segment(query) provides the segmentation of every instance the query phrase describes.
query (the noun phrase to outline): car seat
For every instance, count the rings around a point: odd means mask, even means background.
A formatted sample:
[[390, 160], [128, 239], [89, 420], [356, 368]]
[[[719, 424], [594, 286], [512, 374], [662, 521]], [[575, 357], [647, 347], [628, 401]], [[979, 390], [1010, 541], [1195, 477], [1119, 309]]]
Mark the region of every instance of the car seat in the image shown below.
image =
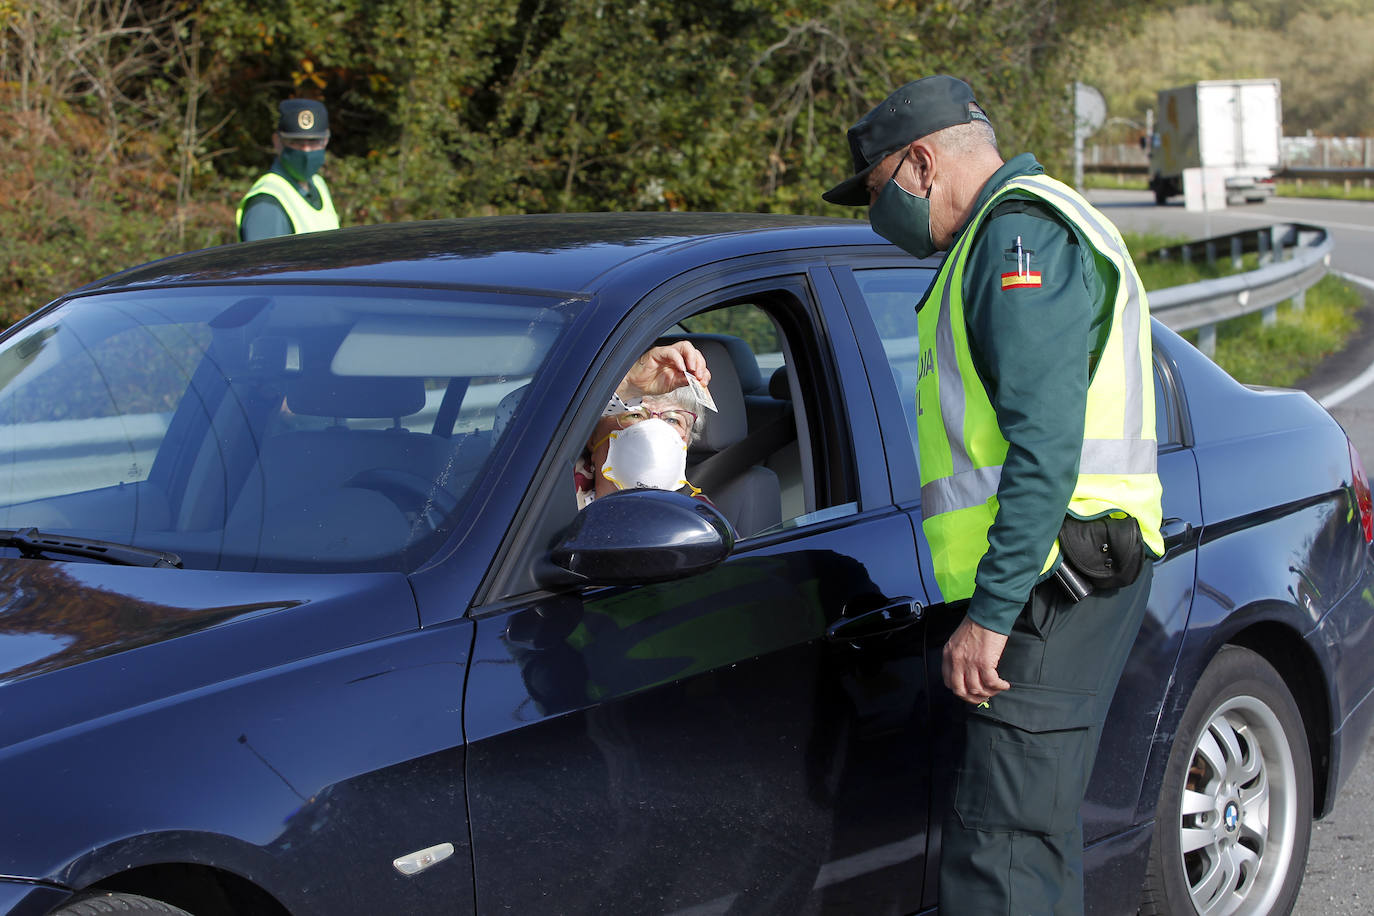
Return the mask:
[[[749, 432], [744, 394], [736, 364], [720, 335], [686, 335], [673, 339], [689, 339], [702, 354], [711, 373], [710, 393], [718, 409], [715, 413], [707, 410], [702, 435], [689, 451], [687, 479], [698, 486], [693, 469], [705, 469], [712, 458], [744, 440]], [[772, 470], [756, 464], [721, 475], [724, 479], [710, 479], [704, 493], [732, 523], [741, 537], [746, 537], [778, 524], [781, 520], [781, 497], [778, 477]]]
[[[400, 425], [401, 418], [419, 412], [427, 402], [422, 378], [363, 378], [320, 374], [295, 378], [288, 384], [285, 406], [292, 415], [330, 420], [324, 429], [293, 429], [263, 438], [256, 462], [231, 510], [225, 528], [225, 553], [250, 560], [258, 555], [305, 561], [367, 559], [394, 553], [437, 526], [456, 505], [456, 498], [441, 485], [455, 459], [454, 445], [442, 437], [409, 431]], [[349, 423], [375, 425], [378, 419], [391, 419], [391, 428], [350, 428]]]

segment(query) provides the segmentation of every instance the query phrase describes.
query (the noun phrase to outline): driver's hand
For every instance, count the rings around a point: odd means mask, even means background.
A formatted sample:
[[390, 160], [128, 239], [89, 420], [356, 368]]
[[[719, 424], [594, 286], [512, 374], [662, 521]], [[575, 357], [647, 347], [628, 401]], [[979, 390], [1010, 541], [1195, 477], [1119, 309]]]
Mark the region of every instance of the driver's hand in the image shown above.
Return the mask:
[[710, 373], [703, 355], [689, 341], [678, 341], [671, 345], [654, 347], [641, 356], [627, 373], [616, 393], [624, 399], [649, 395], [662, 395], [686, 385], [689, 374], [705, 386], [710, 383]]

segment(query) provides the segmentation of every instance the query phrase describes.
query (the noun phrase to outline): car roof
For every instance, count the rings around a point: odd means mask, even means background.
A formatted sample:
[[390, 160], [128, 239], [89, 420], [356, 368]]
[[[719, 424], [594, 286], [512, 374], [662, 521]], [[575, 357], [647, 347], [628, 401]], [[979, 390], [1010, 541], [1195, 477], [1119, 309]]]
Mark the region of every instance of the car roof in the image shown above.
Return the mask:
[[[830, 246], [887, 244], [870, 229], [866, 220], [761, 214], [633, 212], [501, 216], [373, 225], [224, 246], [171, 257], [126, 270], [85, 286], [80, 293], [135, 287], [234, 282], [333, 282], [536, 289], [590, 294], [610, 276], [655, 254], [651, 269], [662, 275], [721, 258], [770, 251]], [[678, 257], [682, 264], [664, 263], [661, 256]]]

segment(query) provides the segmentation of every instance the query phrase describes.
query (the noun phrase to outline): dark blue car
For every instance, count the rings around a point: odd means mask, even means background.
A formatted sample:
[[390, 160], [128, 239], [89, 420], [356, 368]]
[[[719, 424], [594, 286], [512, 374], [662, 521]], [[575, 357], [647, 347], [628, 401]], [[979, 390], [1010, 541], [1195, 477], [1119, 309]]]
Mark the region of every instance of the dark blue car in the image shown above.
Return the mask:
[[[908, 914], [932, 910], [958, 703], [940, 682], [940, 650], [963, 608], [939, 602], [922, 533], [914, 435], [915, 303], [935, 271], [880, 241], [863, 222], [738, 215], [607, 214], [479, 219], [352, 229], [197, 252], [126, 271], [67, 296], [0, 336], [0, 914], [89, 913], [104, 905], [142, 913]], [[1303, 393], [1243, 388], [1174, 334], [1155, 325], [1155, 381], [1168, 554], [1156, 564], [1150, 608], [1109, 717], [1083, 814], [1090, 912], [1288, 912], [1302, 878], [1312, 820], [1330, 810], [1371, 733], [1374, 645], [1370, 494], [1360, 461], [1337, 423]], [[578, 511], [573, 470], [618, 381], [649, 346], [686, 338], [707, 357], [715, 405], [686, 473], [711, 502], [658, 490], [622, 491]]]

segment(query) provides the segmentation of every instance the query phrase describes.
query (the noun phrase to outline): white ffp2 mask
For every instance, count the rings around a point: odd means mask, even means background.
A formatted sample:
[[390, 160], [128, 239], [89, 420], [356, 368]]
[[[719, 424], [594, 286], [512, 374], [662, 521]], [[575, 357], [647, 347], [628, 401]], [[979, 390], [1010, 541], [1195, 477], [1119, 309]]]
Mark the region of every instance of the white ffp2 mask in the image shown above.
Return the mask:
[[601, 473], [620, 489], [648, 488], [652, 489], [675, 490], [687, 484], [685, 473], [687, 447], [680, 435], [670, 424], [660, 419], [652, 418], [609, 434], [609, 447]]

